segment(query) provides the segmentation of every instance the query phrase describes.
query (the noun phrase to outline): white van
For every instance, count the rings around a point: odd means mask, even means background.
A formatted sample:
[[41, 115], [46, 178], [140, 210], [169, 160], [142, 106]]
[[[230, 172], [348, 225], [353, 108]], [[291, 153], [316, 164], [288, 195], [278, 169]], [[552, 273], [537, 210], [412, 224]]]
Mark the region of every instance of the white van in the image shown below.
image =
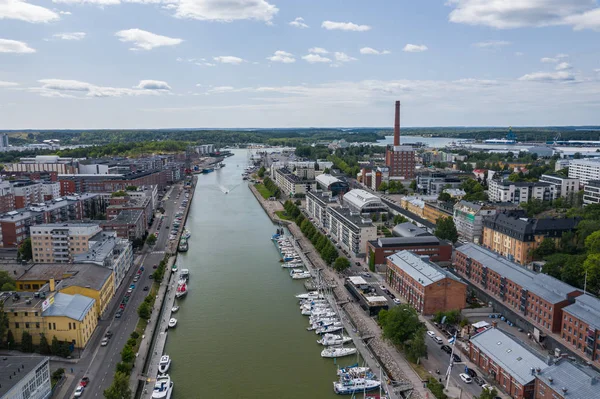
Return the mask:
[[438, 337], [440, 336], [435, 336], [433, 339], [436, 343], [440, 345], [444, 343], [443, 342], [442, 338]]

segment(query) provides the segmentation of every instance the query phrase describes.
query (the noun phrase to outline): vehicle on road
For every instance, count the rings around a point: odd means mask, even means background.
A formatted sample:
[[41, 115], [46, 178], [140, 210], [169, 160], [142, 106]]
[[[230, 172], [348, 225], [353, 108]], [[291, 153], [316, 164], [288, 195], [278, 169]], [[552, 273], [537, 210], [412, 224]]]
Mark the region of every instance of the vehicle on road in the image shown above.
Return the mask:
[[84, 387], [80, 385], [79, 385], [75, 391], [74, 393], [74, 397], [81, 397], [83, 393], [84, 389]]
[[476, 385], [483, 386], [485, 383], [485, 379], [484, 381], [481, 377], [475, 376], [477, 377], [472, 377], [475, 382], [476, 383], [478, 384]]
[[386, 287], [384, 285], [380, 285], [379, 288], [383, 291], [385, 292], [386, 291]]
[[462, 360], [459, 355], [455, 354], [453, 354], [452, 357], [454, 363], [462, 363]]
[[88, 384], [90, 380], [89, 381], [89, 377], [83, 377], [81, 380], [80, 385], [84, 387], [86, 387]]
[[121, 318], [122, 314], [122, 313], [123, 312], [119, 311], [115, 314], [115, 318]]
[[153, 267], [153, 269], [157, 269], [158, 265], [156, 264], [154, 264]]
[[438, 344], [441, 345], [443, 344], [443, 342], [442, 338], [441, 338], [437, 336], [432, 339]]
[[371, 274], [369, 273], [364, 273], [363, 276], [366, 277], [370, 278], [371, 276]]
[[135, 290], [135, 284], [131, 284], [129, 288], [133, 290], [134, 288]]
[[448, 354], [451, 354], [452, 350], [448, 345], [442, 345], [440, 348], [440, 349]]
[[432, 338], [435, 337], [435, 332], [430, 330], [428, 332], [427, 330], [427, 335]]
[[111, 339], [113, 335], [112, 331], [108, 330], [110, 331], [108, 331], [105, 333], [105, 337], [110, 339], [110, 337]]
[[472, 383], [472, 380], [470, 376], [464, 373], [460, 373], [462, 374], [459, 374], [460, 379], [464, 382], [468, 384]]
[[101, 342], [101, 346], [103, 347], [108, 345], [109, 341], [109, 339], [105, 337], [104, 337]]
[[393, 298], [393, 300], [394, 304], [399, 305], [401, 304], [401, 301], [399, 299], [395, 298]]
[[492, 391], [495, 388], [491, 385], [486, 383], [487, 384], [484, 384], [480, 387], [484, 390]]
[[472, 369], [468, 368], [467, 367], [466, 372], [469, 376], [473, 378], [477, 377], [477, 373]]
[[149, 289], [148, 285], [147, 287], [146, 285], [143, 289], [143, 291], [148, 291]]

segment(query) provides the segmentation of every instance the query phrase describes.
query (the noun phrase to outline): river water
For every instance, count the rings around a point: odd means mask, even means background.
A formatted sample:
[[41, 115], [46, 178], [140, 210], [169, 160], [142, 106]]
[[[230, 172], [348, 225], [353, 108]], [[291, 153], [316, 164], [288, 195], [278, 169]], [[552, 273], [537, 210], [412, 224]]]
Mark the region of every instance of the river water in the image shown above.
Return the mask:
[[[210, 398], [299, 398], [334, 398], [332, 383], [336, 377], [336, 367], [333, 360], [320, 358], [321, 346], [316, 343], [317, 335], [306, 330], [308, 318], [301, 315], [294, 295], [304, 291], [302, 282], [292, 280], [287, 272], [280, 267], [278, 252], [270, 239], [276, 228], [269, 219], [242, 178], [243, 169], [249, 161], [245, 150], [234, 150], [234, 156], [225, 159], [226, 167], [206, 175], [199, 175], [186, 227], [192, 232], [189, 251], [178, 258], [178, 267], [190, 269], [189, 294], [180, 303], [177, 328], [170, 331], [165, 351], [173, 359], [170, 374], [175, 383], [173, 399]], [[356, 362], [355, 357], [337, 361], [341, 366]]]

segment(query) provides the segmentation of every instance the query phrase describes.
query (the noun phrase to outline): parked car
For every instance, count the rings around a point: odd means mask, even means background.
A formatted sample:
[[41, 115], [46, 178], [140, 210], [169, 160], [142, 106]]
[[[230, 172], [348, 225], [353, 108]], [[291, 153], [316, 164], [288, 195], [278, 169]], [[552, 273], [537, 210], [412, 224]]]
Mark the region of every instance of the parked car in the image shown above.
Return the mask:
[[401, 301], [398, 299], [394, 297], [393, 300], [394, 304], [399, 305], [401, 304]]
[[472, 383], [472, 380], [470, 376], [464, 373], [460, 373], [462, 374], [459, 374], [460, 379], [464, 382], [468, 384]]
[[432, 338], [435, 337], [435, 332], [430, 330], [428, 332], [427, 330], [427, 335]]
[[484, 384], [480, 387], [484, 390], [491, 391], [495, 388], [491, 385], [486, 383], [487, 384]]
[[84, 389], [84, 386], [79, 385], [75, 391], [74, 396], [75, 397], [81, 397], [83, 393]]
[[105, 337], [110, 339], [110, 337], [111, 339], [113, 335], [112, 331], [108, 330], [110, 331], [108, 331], [105, 333]]
[[470, 368], [468, 368], [467, 367], [466, 372], [469, 376], [473, 378], [477, 377], [477, 373], [475, 372], [476, 371]]
[[109, 341], [110, 340], [106, 337], [104, 337], [101, 342], [101, 346], [103, 346], [103, 347], [108, 345]]
[[80, 383], [81, 386], [86, 387], [88, 385], [89, 381], [90, 381], [88, 377], [83, 377]]
[[442, 338], [441, 338], [437, 336], [432, 339], [438, 344], [441, 345], [443, 344], [443, 342]]
[[156, 264], [154, 264], [153, 267], [153, 269], [157, 269], [158, 265]]
[[462, 360], [459, 355], [455, 354], [452, 355], [452, 356], [454, 363], [462, 363]]
[[439, 348], [448, 354], [451, 354], [452, 350], [448, 345], [443, 345]]
[[123, 313], [118, 311], [115, 315], [115, 318], [121, 318], [122, 314]]
[[477, 384], [477, 385], [482, 386], [485, 384], [485, 379], [484, 381], [481, 377], [475, 376], [477, 377], [472, 377], [473, 379]]
[[147, 287], [146, 285], [143, 289], [143, 291], [148, 291], [149, 289], [148, 285]]

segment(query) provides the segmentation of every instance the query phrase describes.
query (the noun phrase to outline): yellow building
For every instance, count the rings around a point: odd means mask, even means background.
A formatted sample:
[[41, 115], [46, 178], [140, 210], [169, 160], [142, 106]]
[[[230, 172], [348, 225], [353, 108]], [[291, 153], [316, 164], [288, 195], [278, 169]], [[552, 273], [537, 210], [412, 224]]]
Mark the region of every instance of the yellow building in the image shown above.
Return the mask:
[[414, 214], [420, 217], [424, 217], [424, 210], [425, 202], [421, 199], [411, 196], [401, 197], [400, 203], [401, 207]]
[[16, 344], [21, 342], [23, 331], [26, 331], [32, 335], [34, 345], [38, 345], [42, 334], [51, 342], [55, 336], [60, 341], [72, 343], [77, 348], [84, 348], [97, 326], [98, 318], [94, 299], [79, 295], [71, 295], [60, 293], [47, 292], [44, 298], [42, 293], [17, 293], [12, 297], [6, 294], [1, 299], [4, 303], [4, 310], [8, 317], [8, 328], [13, 334]]
[[438, 219], [442, 217], [453, 217], [453, 203], [446, 203], [438, 201], [434, 202], [425, 202], [423, 212], [423, 217], [427, 220], [435, 224], [436, 224]]
[[54, 264], [34, 264], [16, 281], [17, 291], [34, 291], [41, 290], [46, 284], [51, 285], [56, 282], [55, 286], [50, 287], [50, 291], [58, 291], [62, 293], [73, 295], [78, 294], [86, 296], [95, 300], [96, 312], [101, 316], [114, 295], [115, 289], [114, 278], [114, 274], [111, 269], [93, 264], [74, 264], [56, 263]]

